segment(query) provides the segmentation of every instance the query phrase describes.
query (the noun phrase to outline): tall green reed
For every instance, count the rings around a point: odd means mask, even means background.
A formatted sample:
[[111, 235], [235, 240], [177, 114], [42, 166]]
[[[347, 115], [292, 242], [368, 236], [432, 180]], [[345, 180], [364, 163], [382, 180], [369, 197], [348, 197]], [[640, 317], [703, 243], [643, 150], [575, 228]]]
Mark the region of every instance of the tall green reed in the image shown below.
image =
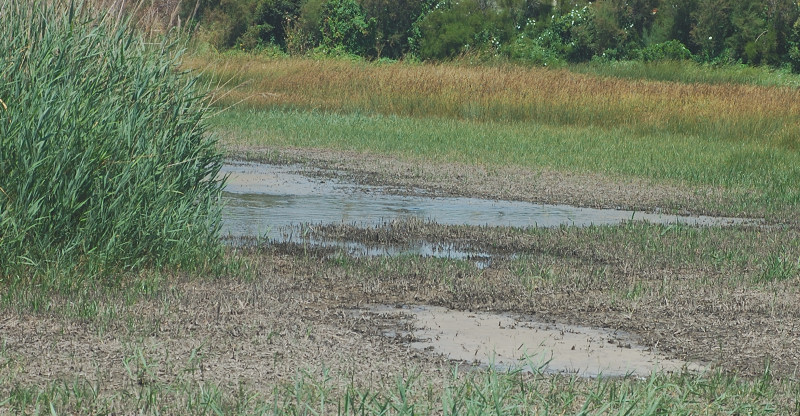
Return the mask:
[[223, 161], [213, 138], [206, 134], [205, 114], [207, 103], [195, 77], [177, 70], [181, 42], [169, 38], [148, 44], [127, 21], [95, 12], [86, 2], [7, 0], [0, 7], [0, 197], [0, 275], [35, 273], [52, 268], [97, 273], [151, 266], [195, 266], [221, 253], [219, 239], [221, 181], [215, 179]]

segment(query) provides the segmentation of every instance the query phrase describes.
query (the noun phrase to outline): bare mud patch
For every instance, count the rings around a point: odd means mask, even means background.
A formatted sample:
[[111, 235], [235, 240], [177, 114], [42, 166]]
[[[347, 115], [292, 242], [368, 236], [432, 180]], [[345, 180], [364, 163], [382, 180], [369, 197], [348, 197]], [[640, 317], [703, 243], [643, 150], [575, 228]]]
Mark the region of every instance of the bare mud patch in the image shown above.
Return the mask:
[[350, 311], [354, 316], [364, 319], [376, 318], [398, 320], [400, 325], [382, 330], [385, 336], [405, 340], [413, 348], [439, 354], [451, 360], [508, 370], [516, 370], [578, 375], [582, 377], [648, 377], [654, 372], [701, 372], [707, 370], [703, 365], [669, 358], [637, 343], [633, 335], [620, 331], [537, 321], [529, 317], [481, 312], [462, 311], [427, 305], [396, 307], [384, 305], [375, 305], [363, 309]]

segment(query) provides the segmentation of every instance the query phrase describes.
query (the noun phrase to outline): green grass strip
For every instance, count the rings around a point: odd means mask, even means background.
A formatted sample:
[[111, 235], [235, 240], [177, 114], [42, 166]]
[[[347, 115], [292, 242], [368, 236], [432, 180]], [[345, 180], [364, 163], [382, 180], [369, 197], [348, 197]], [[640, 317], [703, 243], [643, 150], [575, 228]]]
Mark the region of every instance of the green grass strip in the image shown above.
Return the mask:
[[668, 133], [643, 134], [623, 128], [603, 129], [586, 127], [550, 126], [532, 122], [522, 123], [481, 122], [448, 119], [294, 111], [234, 109], [218, 114], [211, 122], [227, 143], [264, 146], [288, 146], [366, 151], [436, 162], [455, 162], [492, 167], [515, 166], [531, 169], [543, 169], [602, 174], [626, 178], [642, 178], [660, 182], [680, 183], [695, 186], [714, 186], [749, 195], [750, 202], [767, 207], [777, 204], [796, 205], [800, 200], [800, 154], [754, 141], [732, 142], [717, 138], [705, 138]]

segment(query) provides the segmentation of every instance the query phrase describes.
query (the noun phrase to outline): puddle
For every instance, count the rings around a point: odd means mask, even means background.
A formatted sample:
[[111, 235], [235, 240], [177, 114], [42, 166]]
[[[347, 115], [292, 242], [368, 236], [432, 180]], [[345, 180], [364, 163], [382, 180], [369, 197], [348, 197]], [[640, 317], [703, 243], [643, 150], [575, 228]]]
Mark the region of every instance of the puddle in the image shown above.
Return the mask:
[[585, 327], [543, 323], [501, 314], [466, 312], [431, 306], [418, 306], [399, 308], [381, 305], [362, 310], [351, 311], [354, 315], [366, 318], [377, 315], [378, 319], [399, 319], [409, 325], [394, 325], [412, 330], [393, 329], [383, 334], [390, 337], [409, 337], [411, 347], [444, 355], [449, 359], [498, 368], [502, 370], [517, 369], [531, 371], [532, 367], [548, 373], [560, 373], [575, 374], [582, 377], [617, 377], [624, 376], [647, 377], [654, 371], [678, 372], [684, 369], [696, 372], [704, 371], [705, 367], [698, 364], [668, 359], [635, 343], [632, 336], [623, 332]]
[[278, 166], [254, 163], [232, 163], [224, 166], [221, 173], [230, 175], [224, 195], [227, 205], [223, 215], [223, 235], [238, 236], [258, 236], [278, 241], [282, 238], [278, 229], [303, 223], [318, 224], [351, 224], [362, 227], [376, 227], [393, 220], [415, 218], [447, 225], [511, 226], [516, 227], [552, 227], [562, 225], [581, 226], [615, 224], [631, 220], [644, 220], [655, 223], [680, 223], [692, 225], [727, 225], [745, 223], [742, 219], [699, 216], [679, 216], [606, 209], [581, 208], [563, 205], [548, 205], [509, 201], [487, 200], [472, 198], [444, 198], [392, 195], [383, 187], [363, 186], [339, 180], [313, 178], [297, 173], [299, 166]]

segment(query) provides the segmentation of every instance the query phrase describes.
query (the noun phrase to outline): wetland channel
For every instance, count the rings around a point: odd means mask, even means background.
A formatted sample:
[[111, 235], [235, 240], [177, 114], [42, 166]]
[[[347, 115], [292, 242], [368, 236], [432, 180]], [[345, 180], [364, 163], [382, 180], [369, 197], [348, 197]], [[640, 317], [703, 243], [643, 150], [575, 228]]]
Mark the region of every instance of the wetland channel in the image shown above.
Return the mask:
[[611, 225], [634, 220], [662, 224], [680, 224], [704, 226], [723, 226], [743, 223], [749, 220], [721, 217], [672, 215], [621, 210], [586, 208], [563, 205], [536, 204], [527, 202], [427, 196], [422, 190], [411, 196], [386, 187], [361, 185], [342, 179], [328, 177], [319, 170], [310, 170], [298, 165], [273, 165], [244, 162], [231, 162], [223, 167], [221, 174], [228, 176], [224, 197], [226, 205], [223, 215], [223, 235], [231, 237], [258, 236], [272, 242], [296, 242], [302, 235], [304, 226], [344, 224], [367, 228], [379, 227], [397, 220], [416, 219], [444, 225], [467, 225], [501, 227], [539, 227]]
[[[446, 225], [466, 225], [500, 227], [539, 227], [613, 225], [633, 220], [664, 224], [676, 223], [699, 226], [722, 226], [745, 223], [742, 219], [676, 215], [480, 199], [429, 196], [422, 191], [408, 193], [380, 186], [366, 186], [348, 181], [334, 172], [317, 171], [297, 165], [273, 165], [245, 162], [229, 162], [221, 171], [228, 177], [224, 197], [226, 205], [223, 215], [223, 234], [230, 244], [244, 244], [253, 241], [339, 250], [355, 257], [372, 256], [414, 255], [469, 260], [478, 268], [491, 267], [492, 254], [455, 246], [447, 242], [416, 241], [412, 244], [397, 245], [312, 237], [315, 226], [346, 225], [364, 228], [379, 228], [395, 222], [411, 219]], [[424, 305], [407, 305], [397, 308], [379, 305], [349, 312], [362, 319], [392, 319], [396, 328], [384, 332], [385, 336], [404, 339], [413, 348], [435, 352], [457, 361], [507, 368], [529, 367], [537, 364], [549, 372], [566, 372], [586, 376], [647, 376], [651, 370], [703, 369], [702, 365], [673, 360], [636, 344], [634, 334], [619, 333], [609, 329], [599, 329], [538, 322], [520, 316], [458, 311]]]

